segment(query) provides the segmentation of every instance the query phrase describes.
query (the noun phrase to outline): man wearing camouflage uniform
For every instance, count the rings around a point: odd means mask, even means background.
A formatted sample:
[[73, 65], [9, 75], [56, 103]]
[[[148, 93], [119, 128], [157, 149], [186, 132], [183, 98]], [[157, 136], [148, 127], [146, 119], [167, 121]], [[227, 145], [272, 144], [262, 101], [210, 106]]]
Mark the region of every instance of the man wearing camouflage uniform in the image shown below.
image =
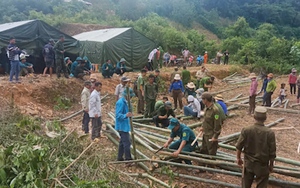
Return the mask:
[[[269, 173], [273, 171], [274, 161], [276, 157], [276, 146], [275, 135], [273, 131], [267, 127], [264, 126], [264, 122], [266, 121], [267, 117], [267, 109], [264, 107], [255, 107], [254, 118], [257, 121], [254, 125], [243, 128], [241, 132], [240, 136], [236, 145], [237, 153], [237, 162], [239, 166], [243, 166], [243, 171], [242, 188], [251, 188], [255, 176], [257, 184], [256, 188], [267, 188], [268, 184]], [[242, 150], [244, 153], [244, 162], [242, 161], [241, 156]]]
[[144, 99], [146, 103], [146, 109], [144, 115], [145, 118], [147, 118], [151, 116], [152, 112], [154, 112], [154, 109], [157, 96], [158, 91], [158, 87], [156, 83], [154, 82], [155, 76], [152, 74], [150, 74], [148, 79], [148, 83], [145, 84], [144, 89]]
[[63, 35], [60, 35], [60, 39], [56, 43], [54, 46], [55, 54], [56, 66], [56, 70], [57, 78], [60, 78], [61, 76], [61, 71], [63, 71], [66, 78], [69, 78], [66, 65], [65, 66], [64, 57], [64, 51], [65, 53], [64, 44], [63, 45], [65, 38]]

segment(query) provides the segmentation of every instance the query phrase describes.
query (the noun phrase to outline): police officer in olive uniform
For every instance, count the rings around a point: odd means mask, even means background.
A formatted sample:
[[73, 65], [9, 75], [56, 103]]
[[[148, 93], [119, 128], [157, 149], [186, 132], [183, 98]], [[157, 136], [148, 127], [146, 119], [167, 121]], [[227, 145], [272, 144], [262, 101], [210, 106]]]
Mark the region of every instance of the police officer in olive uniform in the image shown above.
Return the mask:
[[63, 45], [65, 38], [63, 35], [60, 35], [60, 39], [58, 40], [54, 46], [55, 54], [56, 70], [57, 77], [60, 78], [61, 76], [61, 71], [63, 71], [66, 78], [69, 78], [66, 65], [64, 61], [64, 51], [65, 53], [64, 44]]
[[205, 104], [206, 108], [204, 115], [204, 117], [203, 124], [199, 131], [203, 131], [202, 146], [200, 152], [204, 154], [212, 155], [216, 155], [218, 146], [218, 138], [221, 132], [221, 117], [220, 112], [217, 106], [214, 104], [213, 97], [210, 93], [206, 92], [205, 91], [202, 95], [202, 102]]
[[[268, 183], [269, 173], [273, 171], [274, 161], [276, 157], [276, 147], [275, 136], [274, 132], [270, 129], [264, 126], [264, 123], [267, 118], [267, 109], [264, 107], [256, 107], [254, 114], [254, 119], [257, 121], [254, 125], [246, 127], [242, 129], [241, 134], [236, 145], [237, 153], [237, 161], [238, 165], [243, 166], [243, 171], [242, 188], [251, 188], [254, 179], [254, 175], [256, 178], [257, 188], [267, 188]], [[244, 163], [241, 158], [241, 157], [242, 149], [244, 153]]]
[[[183, 124], [179, 124], [181, 123], [175, 118], [171, 118], [170, 121], [170, 123], [168, 127], [171, 131], [170, 137], [166, 143], [164, 145], [165, 148], [168, 148], [176, 150], [173, 154], [174, 157], [177, 157], [180, 153], [181, 151], [190, 152], [194, 151], [197, 144], [197, 143], [192, 146], [191, 145], [195, 138], [196, 138], [194, 132], [187, 126]], [[171, 143], [177, 135], [178, 137], [179, 135], [180, 139], [171, 144]], [[184, 160], [186, 164], [192, 164], [190, 160]]]
[[144, 89], [144, 99], [146, 103], [146, 109], [144, 115], [145, 118], [147, 118], [151, 116], [152, 112], [154, 112], [154, 109], [158, 92], [158, 87], [156, 83], [154, 81], [155, 77], [152, 73], [148, 78], [148, 83], [145, 84]]

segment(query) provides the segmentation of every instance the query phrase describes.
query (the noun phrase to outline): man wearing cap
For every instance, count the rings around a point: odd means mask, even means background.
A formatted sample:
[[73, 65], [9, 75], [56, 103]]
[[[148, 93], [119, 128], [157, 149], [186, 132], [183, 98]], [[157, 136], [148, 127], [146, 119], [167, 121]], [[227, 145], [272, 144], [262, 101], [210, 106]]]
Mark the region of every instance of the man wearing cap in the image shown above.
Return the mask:
[[121, 83], [117, 85], [115, 91], [116, 99], [119, 100], [117, 99], [121, 98], [123, 93], [126, 88], [127, 83], [131, 80], [130, 79], [126, 77], [122, 77], [121, 79]]
[[[268, 184], [269, 173], [273, 171], [274, 164], [274, 160], [276, 157], [276, 145], [275, 136], [274, 132], [270, 129], [264, 126], [264, 122], [266, 121], [267, 117], [267, 109], [264, 107], [256, 107], [254, 114], [254, 118], [256, 121], [254, 125], [246, 127], [242, 129], [241, 133], [236, 145], [237, 153], [237, 164], [243, 168], [242, 188], [251, 188], [255, 176], [258, 188], [267, 188]], [[241, 154], [243, 150], [244, 154], [244, 162], [241, 158]]]
[[53, 69], [54, 65], [55, 57], [55, 52], [53, 47], [55, 43], [53, 39], [49, 39], [49, 43], [45, 45], [42, 52], [43, 54], [44, 59], [46, 66], [44, 69], [43, 74], [43, 76], [46, 76], [46, 73], [49, 68], [49, 73], [51, 78], [52, 76]]
[[297, 75], [296, 76], [297, 70], [294, 68], [293, 68], [289, 76], [290, 91], [291, 95], [294, 94], [295, 96], [296, 92], [296, 89]]
[[26, 76], [26, 75], [34, 73], [33, 64], [27, 62], [26, 60], [26, 56], [25, 54], [21, 54], [20, 56], [20, 60], [22, 61], [19, 62], [20, 66], [20, 75], [22, 76]]
[[19, 78], [20, 67], [19, 60], [19, 55], [21, 54], [21, 50], [16, 46], [15, 42], [15, 38], [11, 36], [9, 45], [7, 46], [8, 56], [11, 65], [9, 81], [12, 82], [13, 80], [13, 76], [15, 76], [16, 82], [19, 83], [20, 83]]
[[269, 80], [267, 85], [266, 92], [266, 105], [267, 107], [271, 107], [271, 100], [272, 100], [271, 98], [273, 93], [276, 89], [277, 85], [274, 79], [273, 80], [273, 75], [274, 74], [270, 73], [268, 75], [268, 80]]
[[255, 99], [256, 101], [256, 95], [258, 84], [258, 82], [257, 82], [255, 73], [251, 73], [249, 77], [251, 79], [251, 83], [249, 93], [249, 113], [248, 113], [249, 115], [254, 113], [255, 106], [256, 104]]
[[215, 98], [217, 105], [218, 103], [221, 107], [223, 113], [224, 111], [224, 115], [227, 116], [228, 116], [228, 111], [227, 106], [224, 101], [223, 96], [220, 94], [218, 94]]
[[114, 69], [111, 63], [111, 60], [108, 59], [102, 66], [102, 74], [104, 78], [110, 78], [112, 77], [114, 73]]
[[145, 113], [144, 112], [144, 87], [146, 82], [145, 78], [146, 79], [147, 70], [142, 68], [141, 73], [138, 77], [137, 81], [138, 101], [137, 110], [139, 114]]
[[215, 78], [213, 77], [205, 77], [201, 79], [199, 86], [199, 88], [203, 88], [205, 92], [206, 91], [207, 92], [209, 88], [212, 89], [212, 86]]
[[154, 110], [156, 100], [158, 92], [158, 87], [156, 83], [154, 82], [155, 76], [152, 74], [150, 74], [148, 78], [148, 82], [145, 84], [144, 89], [144, 98], [146, 105], [146, 109], [144, 114], [144, 118], [146, 118], [150, 117], [150, 116]]
[[194, 96], [190, 95], [189, 94], [187, 101], [188, 101], [188, 105], [183, 107], [185, 108], [183, 109], [185, 117], [186, 116], [190, 116], [197, 117], [199, 120], [201, 116], [201, 106], [199, 102]]
[[89, 100], [89, 115], [92, 120], [92, 134], [91, 139], [94, 141], [98, 141], [94, 139], [98, 139], [103, 136], [101, 136], [102, 121], [101, 118], [101, 99], [100, 92], [102, 87], [102, 83], [100, 82], [96, 82], [95, 84], [95, 88], [91, 94]]
[[89, 102], [90, 94], [91, 82], [89, 81], [85, 81], [84, 84], [84, 89], [82, 90], [81, 97], [81, 102], [82, 108], [84, 113], [82, 123], [82, 129], [87, 135], [89, 132], [89, 124], [90, 120], [89, 113]]
[[[82, 60], [83, 61], [81, 57], [77, 57], [73, 63], [72, 62], [71, 69], [71, 75], [69, 76], [74, 77], [76, 67], [81, 64]], [[66, 57], [65, 60], [66, 60], [65, 62], [66, 64], [68, 60], [69, 59], [71, 59], [68, 57]], [[66, 58], [67, 58], [68, 58], [67, 60]]]
[[206, 108], [204, 115], [204, 117], [203, 124], [199, 131], [203, 131], [202, 146], [200, 152], [204, 154], [212, 155], [216, 155], [218, 146], [218, 138], [221, 132], [221, 124], [222, 126], [220, 111], [213, 101], [213, 97], [210, 93], [206, 92], [205, 91], [202, 95], [202, 102], [205, 104]]
[[[125, 160], [132, 160], [130, 150], [130, 146], [131, 146], [129, 133], [131, 130], [130, 125], [129, 118], [133, 116], [131, 112], [129, 110], [129, 105], [131, 105], [132, 104], [128, 104], [128, 95], [131, 97], [135, 96], [132, 89], [130, 87], [128, 91], [125, 89], [122, 94], [122, 97], [117, 101], [115, 109], [116, 109], [116, 114], [115, 112], [116, 118], [115, 127], [116, 131], [118, 131], [120, 136], [120, 140], [118, 150], [118, 155], [117, 160], [120, 161], [124, 161], [123, 155], [124, 156], [125, 154]], [[129, 95], [128, 93], [129, 90]]]
[[62, 35], [60, 35], [60, 39], [55, 43], [54, 48], [55, 52], [56, 68], [56, 73], [58, 78], [62, 77], [61, 76], [61, 71], [63, 71], [65, 77], [68, 78], [69, 78], [67, 71], [67, 68], [65, 63], [64, 62], [64, 55], [65, 51], [64, 46], [65, 37]]
[[[165, 148], [176, 150], [173, 154], [174, 157], [177, 157], [180, 153], [181, 151], [190, 152], [194, 151], [197, 144], [197, 143], [192, 146], [191, 145], [195, 138], [196, 138], [194, 133], [189, 127], [184, 124], [182, 124], [175, 118], [171, 118], [170, 123], [170, 124], [168, 127], [171, 131], [170, 137], [166, 143], [164, 145]], [[180, 139], [179, 139], [173, 143], [172, 142], [176, 136], [180, 137]], [[184, 160], [186, 164], [192, 164], [190, 160]]]
[[186, 66], [183, 66], [182, 75], [182, 81], [185, 87], [189, 82], [190, 82], [191, 78], [190, 70], [189, 72], [186, 68]]
[[153, 120], [156, 125], [156, 127], [159, 127], [159, 123], [161, 123], [162, 127], [164, 128], [168, 126], [169, 124], [169, 120], [168, 118], [171, 114], [173, 117], [177, 117], [176, 116], [172, 108], [172, 105], [170, 101], [166, 101], [163, 106], [160, 107], [157, 112], [157, 115], [153, 117]]
[[154, 112], [152, 114], [153, 116], [157, 114], [158, 109], [162, 106], [164, 106], [165, 102], [169, 101], [168, 100], [168, 97], [163, 97], [162, 100], [160, 100], [156, 101], [154, 108]]
[[89, 72], [85, 70], [84, 65], [85, 67], [85, 63], [84, 61], [80, 61], [80, 65], [79, 63], [75, 69], [74, 74], [75, 79], [76, 78], [83, 79], [84, 76], [88, 74], [89, 74]]
[[127, 71], [126, 68], [126, 64], [125, 66], [126, 60], [123, 58], [122, 57], [118, 63], [117, 62], [116, 70], [116, 74], [121, 76]]

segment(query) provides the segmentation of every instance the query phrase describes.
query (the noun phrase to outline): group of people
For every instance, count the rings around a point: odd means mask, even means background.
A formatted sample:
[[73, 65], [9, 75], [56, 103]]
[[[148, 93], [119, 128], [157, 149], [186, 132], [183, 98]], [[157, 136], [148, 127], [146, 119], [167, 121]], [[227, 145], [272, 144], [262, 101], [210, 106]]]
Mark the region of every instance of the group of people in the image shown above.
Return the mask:
[[[258, 83], [257, 81], [257, 77], [255, 73], [251, 73], [249, 77], [251, 79], [251, 83], [249, 93], [249, 114], [253, 114], [254, 112], [256, 100], [256, 96], [263, 92], [263, 103], [262, 105], [267, 107], [271, 107], [272, 103], [272, 96], [277, 88], [277, 84], [273, 77], [275, 76], [271, 73], [270, 73], [264, 77], [264, 78], [261, 90], [257, 92]], [[300, 74], [298, 77], [297, 74], [297, 70], [293, 67], [289, 76], [288, 82], [290, 86], [290, 94], [292, 95], [296, 95], [296, 87], [298, 87], [297, 102], [298, 104], [300, 101]], [[283, 102], [287, 94], [286, 93], [285, 83], [280, 83], [280, 88], [278, 94], [278, 98], [280, 106], [283, 107]]]
[[9, 44], [7, 47], [7, 52], [8, 58], [10, 62], [11, 66], [9, 80], [11, 82], [13, 82], [13, 77], [15, 77], [15, 82], [20, 84], [19, 75], [24, 76], [34, 73], [33, 65], [32, 64], [27, 62], [26, 59], [28, 55], [26, 55], [26, 53], [16, 46], [16, 41], [14, 37], [11, 37], [10, 40]]

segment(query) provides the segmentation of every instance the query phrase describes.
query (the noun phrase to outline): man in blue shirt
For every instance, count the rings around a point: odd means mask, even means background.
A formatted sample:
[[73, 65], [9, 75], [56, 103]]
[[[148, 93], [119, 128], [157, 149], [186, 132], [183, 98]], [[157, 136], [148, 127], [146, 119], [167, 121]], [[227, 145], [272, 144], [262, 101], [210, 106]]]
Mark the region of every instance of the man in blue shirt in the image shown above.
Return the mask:
[[[191, 145], [195, 138], [196, 138], [194, 133], [189, 127], [184, 124], [180, 124], [180, 123], [177, 118], [172, 118], [168, 127], [171, 131], [170, 137], [166, 143], [164, 145], [165, 149], [166, 148], [177, 150], [173, 154], [174, 157], [177, 157], [180, 153], [181, 151], [190, 152], [194, 151], [197, 144], [196, 142], [192, 147]], [[172, 142], [177, 135], [178, 137], [179, 135], [180, 139], [172, 143]], [[190, 160], [184, 160], [186, 164], [192, 164]]]
[[43, 76], [46, 76], [46, 73], [49, 68], [50, 77], [52, 77], [53, 67], [54, 67], [55, 55], [54, 47], [53, 47], [55, 43], [53, 39], [49, 39], [49, 43], [44, 46], [43, 51], [42, 51], [46, 67], [44, 69]]
[[20, 75], [22, 76], [26, 76], [26, 75], [34, 73], [33, 64], [26, 62], [26, 56], [25, 54], [21, 54], [20, 56], [20, 60], [22, 61], [19, 62], [20, 66]]
[[[130, 150], [130, 145], [131, 147], [129, 132], [131, 131], [130, 128], [129, 118], [133, 116], [131, 112], [129, 112], [128, 96], [127, 90], [126, 88], [122, 94], [122, 97], [117, 101], [116, 106], [116, 120], [115, 129], [119, 132], [120, 138], [119, 146], [118, 151], [118, 155], [117, 159], [118, 161], [122, 161], [124, 160], [123, 155], [125, 155], [125, 160], [132, 160]], [[132, 89], [129, 89], [130, 97], [131, 97], [135, 96]]]
[[223, 111], [226, 116], [228, 116], [228, 110], [226, 104], [224, 102], [223, 96], [220, 94], [218, 94], [215, 98], [216, 102], [221, 106]]
[[116, 74], [122, 76], [127, 70], [126, 69], [126, 65], [125, 64], [126, 60], [123, 58], [122, 57], [118, 63], [117, 62], [116, 70]]
[[269, 81], [267, 75], [264, 75], [263, 78], [264, 78], [262, 87], [260, 91], [259, 91], [257, 95], [258, 95], [263, 91], [264, 92], [263, 97], [263, 105], [262, 103], [263, 107], [266, 103], [266, 92], [267, 94], [266, 89]]

